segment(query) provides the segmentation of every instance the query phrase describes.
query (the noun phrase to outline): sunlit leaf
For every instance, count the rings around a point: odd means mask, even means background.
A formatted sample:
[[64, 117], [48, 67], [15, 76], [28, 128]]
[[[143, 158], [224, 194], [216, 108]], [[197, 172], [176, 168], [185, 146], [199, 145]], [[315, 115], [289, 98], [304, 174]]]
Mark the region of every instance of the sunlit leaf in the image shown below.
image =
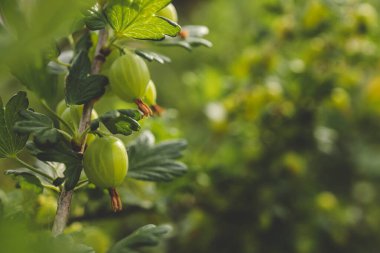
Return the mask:
[[172, 0], [140, 0], [136, 1], [116, 0], [111, 0], [105, 11], [105, 15], [109, 23], [115, 32], [116, 36], [121, 37], [125, 37], [137, 39], [159, 40], [164, 39], [165, 35], [172, 36], [176, 36], [180, 30], [179, 25], [167, 19], [154, 15], [159, 11], [169, 4]]

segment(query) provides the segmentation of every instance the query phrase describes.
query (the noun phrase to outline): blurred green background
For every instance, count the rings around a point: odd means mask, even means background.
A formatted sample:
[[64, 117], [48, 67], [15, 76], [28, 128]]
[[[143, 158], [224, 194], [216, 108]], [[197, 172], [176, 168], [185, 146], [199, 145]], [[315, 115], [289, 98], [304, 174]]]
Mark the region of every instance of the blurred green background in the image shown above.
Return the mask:
[[[150, 128], [158, 141], [170, 138], [184, 137], [189, 141], [189, 148], [184, 159], [191, 169], [186, 176], [172, 183], [155, 185], [128, 180], [121, 194], [127, 210], [115, 216], [109, 213], [107, 196], [101, 191], [94, 189], [78, 192], [75, 198], [68, 232], [76, 235], [77, 240], [93, 246], [101, 253], [113, 242], [138, 227], [148, 223], [174, 225], [173, 235], [160, 247], [149, 252], [196, 253], [253, 253], [257, 252], [276, 253], [363, 253], [379, 252], [380, 244], [380, 197], [379, 193], [380, 173], [380, 2], [376, 0], [363, 1], [357, 0], [243, 0], [235, 1], [221, 0], [193, 1], [175, 0], [181, 25], [192, 24], [206, 25], [211, 29], [208, 38], [214, 45], [212, 49], [199, 48], [190, 53], [180, 49], [157, 48], [160, 52], [171, 57], [173, 63], [167, 65], [149, 64], [157, 87], [159, 104], [168, 109], [163, 118], [145, 121], [145, 127]], [[9, 215], [19, 212], [27, 213], [40, 228], [48, 229], [54, 216], [55, 198], [54, 193], [35, 194], [32, 189], [22, 191], [15, 189], [16, 181], [12, 178], [0, 176], [0, 196]], [[5, 101], [17, 90], [23, 88], [3, 70], [1, 77], [0, 94]], [[7, 161], [0, 161], [2, 171], [17, 166]]]

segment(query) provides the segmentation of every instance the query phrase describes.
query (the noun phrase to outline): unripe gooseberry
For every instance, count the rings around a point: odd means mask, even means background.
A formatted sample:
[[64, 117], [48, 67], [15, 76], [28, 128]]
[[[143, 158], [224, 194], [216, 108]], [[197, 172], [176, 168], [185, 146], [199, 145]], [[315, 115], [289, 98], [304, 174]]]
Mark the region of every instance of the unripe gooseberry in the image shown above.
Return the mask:
[[157, 92], [156, 89], [155, 85], [152, 80], [151, 80], [148, 85], [147, 88], [145, 95], [144, 101], [150, 106], [156, 105]]
[[147, 86], [150, 80], [150, 74], [147, 66], [143, 59], [133, 53], [127, 52], [126, 54], [120, 57], [114, 61], [108, 73], [111, 88], [113, 93], [119, 97], [127, 102], [134, 102], [138, 99], [142, 99], [146, 91]]
[[59, 115], [61, 115], [68, 106], [67, 105], [65, 100], [64, 99], [62, 100], [57, 104], [56, 109], [56, 113]]
[[[74, 133], [78, 133], [79, 126], [83, 111], [83, 105], [72, 105], [68, 107], [59, 115], [70, 127], [72, 131], [73, 129]], [[98, 118], [98, 116], [95, 110], [92, 110], [91, 116], [91, 120], [93, 120]], [[62, 130], [67, 131], [65, 132], [70, 132], [65, 125], [61, 123], [60, 125]], [[59, 107], [58, 109], [57, 107], [57, 113], [58, 111]]]
[[123, 183], [128, 170], [128, 157], [126, 149], [122, 141], [116, 137], [110, 136], [97, 138], [89, 145], [84, 153], [83, 168], [90, 182], [101, 188], [113, 189], [115, 187]]
[[166, 18], [177, 23], [178, 21], [178, 17], [176, 9], [174, 5], [170, 3], [169, 5], [168, 5], [164, 8], [160, 10], [157, 14], [159, 16], [165, 17]]

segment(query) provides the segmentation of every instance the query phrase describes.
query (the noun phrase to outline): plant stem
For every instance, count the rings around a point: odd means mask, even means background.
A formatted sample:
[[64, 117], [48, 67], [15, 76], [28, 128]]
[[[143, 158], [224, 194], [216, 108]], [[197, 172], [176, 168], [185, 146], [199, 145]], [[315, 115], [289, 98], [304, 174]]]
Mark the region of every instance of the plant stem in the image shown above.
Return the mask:
[[66, 191], [65, 187], [63, 187], [58, 200], [58, 206], [52, 230], [53, 236], [57, 236], [61, 234], [66, 226], [68, 218], [70, 211], [71, 201], [73, 193], [73, 190], [69, 191]]
[[89, 184], [89, 180], [87, 179], [85, 180], [83, 180], [79, 182], [78, 183], [74, 190], [77, 190]]
[[69, 139], [67, 140], [71, 140], [72, 138], [72, 136], [66, 132], [60, 129], [57, 129], [57, 131], [63, 135], [67, 138]]
[[54, 112], [46, 102], [45, 100], [41, 100], [41, 103], [46, 110], [50, 113], [51, 113], [54, 118], [55, 118], [60, 122], [69, 130], [71, 135], [73, 135], [75, 134], [74, 131], [70, 125], [57, 114]]
[[20, 157], [15, 156], [14, 159], [22, 165], [26, 167], [28, 169], [39, 175], [44, 177], [49, 180], [54, 181], [54, 179], [49, 175], [43, 172], [42, 172], [36, 168], [35, 168], [29, 164], [19, 158]]
[[[57, 211], [54, 222], [52, 231], [54, 236], [61, 234], [64, 230], [66, 226], [68, 219], [70, 211], [71, 201], [74, 190], [67, 191], [64, 187], [59, 197]], [[108, 37], [108, 32], [104, 29], [99, 31], [98, 42], [95, 51], [95, 57], [92, 65], [91, 74], [98, 74], [104, 61], [106, 56], [102, 52], [102, 48], [106, 45]], [[86, 131], [86, 130], [90, 124], [91, 119], [91, 115], [94, 104], [96, 100], [92, 100], [85, 104], [83, 109], [83, 113], [81, 119], [79, 127], [79, 133], [81, 134]], [[86, 138], [83, 138], [81, 143], [80, 152], [83, 153], [85, 148]]]
[[58, 59], [54, 59], [53, 62], [57, 63], [57, 64], [68, 68], [71, 67], [71, 64], [65, 63], [61, 61]]

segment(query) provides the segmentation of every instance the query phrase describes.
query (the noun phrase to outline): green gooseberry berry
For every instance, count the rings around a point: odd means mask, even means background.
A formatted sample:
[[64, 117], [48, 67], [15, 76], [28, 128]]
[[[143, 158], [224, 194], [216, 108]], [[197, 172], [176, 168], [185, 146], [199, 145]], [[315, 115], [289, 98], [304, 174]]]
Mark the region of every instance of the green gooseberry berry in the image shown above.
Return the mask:
[[93, 142], [89, 144], [84, 154], [83, 166], [86, 174], [90, 182], [101, 188], [111, 189], [123, 183], [128, 170], [128, 157], [126, 149], [122, 141], [114, 136], [104, 136], [106, 137], [96, 138]]
[[150, 74], [147, 66], [143, 59], [135, 54], [130, 52], [126, 52], [126, 54], [120, 57], [113, 62], [109, 71], [108, 70], [108, 75], [110, 82], [110, 86], [113, 93], [122, 99], [127, 102], [134, 102], [139, 99], [143, 98], [145, 94], [147, 86], [150, 80]]
[[57, 104], [56, 109], [56, 113], [59, 115], [61, 115], [68, 106], [67, 105], [65, 100], [64, 99], [62, 100]]
[[[76, 133], [78, 132], [79, 126], [83, 111], [83, 105], [72, 105], [68, 107], [59, 115], [70, 127]], [[99, 117], [98, 116], [95, 110], [92, 110], [91, 116], [91, 120], [97, 119]], [[70, 132], [65, 125], [61, 123], [60, 125], [61, 129], [67, 132]], [[58, 111], [59, 107], [58, 109], [57, 107], [57, 113]]]
[[157, 104], [156, 102], [157, 94], [156, 87], [152, 80], [151, 80], [148, 85], [145, 95], [144, 101], [150, 106], [156, 105]]

